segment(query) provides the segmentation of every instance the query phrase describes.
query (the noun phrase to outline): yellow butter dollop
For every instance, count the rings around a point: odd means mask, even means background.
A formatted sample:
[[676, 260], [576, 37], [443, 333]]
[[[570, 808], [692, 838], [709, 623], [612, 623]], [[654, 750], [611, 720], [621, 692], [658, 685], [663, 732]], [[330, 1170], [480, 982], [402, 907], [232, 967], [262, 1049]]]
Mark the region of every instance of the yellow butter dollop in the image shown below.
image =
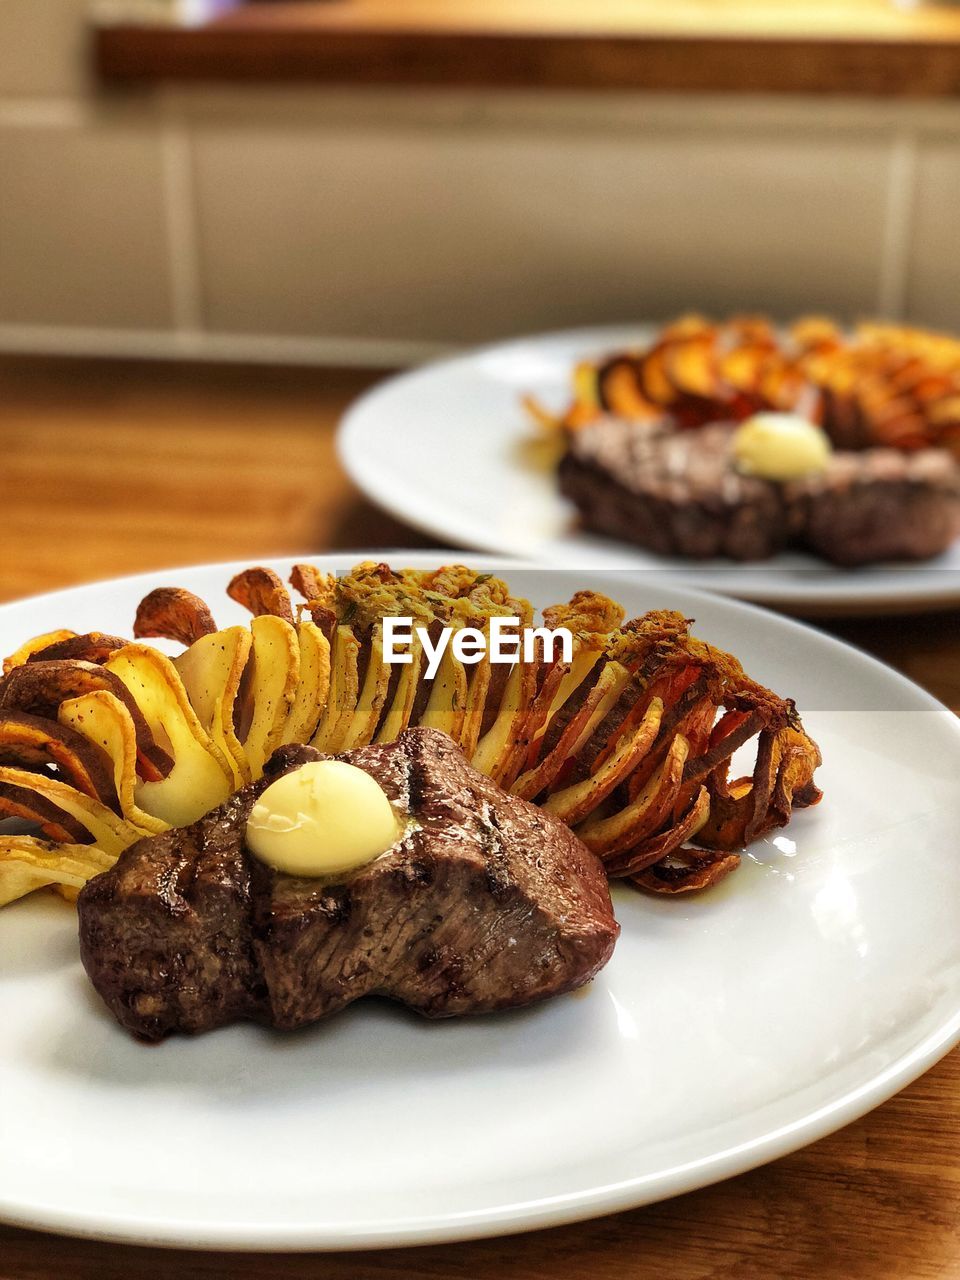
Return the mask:
[[801, 417], [791, 414], [770, 412], [757, 414], [743, 422], [733, 436], [733, 452], [737, 469], [744, 473], [776, 481], [797, 479], [823, 471], [828, 465], [832, 450], [829, 439], [820, 427]]
[[295, 876], [324, 877], [352, 871], [387, 851], [401, 837], [403, 826], [380, 785], [362, 769], [342, 761], [326, 760], [307, 763], [278, 779], [264, 790], [251, 812], [246, 825], [246, 843], [253, 855], [277, 870]]

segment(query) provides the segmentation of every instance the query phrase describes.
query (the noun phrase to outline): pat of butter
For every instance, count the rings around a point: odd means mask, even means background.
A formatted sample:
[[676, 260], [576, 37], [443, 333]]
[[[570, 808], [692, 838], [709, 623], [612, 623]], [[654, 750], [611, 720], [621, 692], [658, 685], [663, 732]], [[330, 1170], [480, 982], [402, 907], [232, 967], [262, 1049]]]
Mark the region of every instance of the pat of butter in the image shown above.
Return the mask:
[[832, 451], [829, 439], [821, 429], [805, 419], [790, 413], [759, 413], [745, 421], [736, 431], [733, 438], [733, 451], [737, 469], [744, 473], [776, 481], [787, 481], [818, 473], [827, 467]]
[[246, 845], [257, 858], [279, 871], [295, 876], [324, 877], [352, 871], [387, 851], [401, 836], [403, 827], [380, 785], [362, 769], [339, 760], [312, 761], [281, 777], [265, 789], [250, 813], [246, 828]]

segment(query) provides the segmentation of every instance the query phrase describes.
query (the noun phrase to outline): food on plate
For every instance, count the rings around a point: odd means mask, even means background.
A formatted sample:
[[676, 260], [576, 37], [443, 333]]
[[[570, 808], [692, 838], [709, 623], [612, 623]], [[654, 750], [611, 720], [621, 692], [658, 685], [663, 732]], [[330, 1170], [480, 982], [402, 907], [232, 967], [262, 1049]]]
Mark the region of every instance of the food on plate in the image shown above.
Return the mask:
[[887, 448], [829, 453], [822, 468], [788, 480], [772, 479], [740, 464], [737, 426], [716, 423], [693, 431], [678, 431], [669, 423], [601, 419], [574, 432], [557, 471], [560, 490], [575, 503], [586, 528], [638, 544], [661, 554], [704, 559], [721, 556], [743, 561], [762, 560], [789, 546], [804, 546], [836, 564], [855, 565], [898, 559], [927, 559], [944, 551], [960, 533], [960, 467], [945, 450], [927, 449], [909, 453]]
[[[530, 628], [535, 610], [500, 578], [455, 564], [431, 570], [394, 570], [384, 563], [365, 562], [339, 578], [299, 564], [290, 577], [300, 603], [271, 569], [255, 568], [236, 576], [227, 591], [254, 614], [249, 624], [216, 629], [208, 606], [186, 592], [151, 593], [137, 625], [186, 646], [173, 659], [139, 639], [56, 633], [20, 647], [0, 683], [0, 816], [18, 818], [22, 829], [0, 837], [0, 905], [45, 884], [72, 896], [79, 884], [140, 840], [190, 826], [260, 778], [277, 748], [304, 743], [329, 756], [391, 742], [415, 725], [447, 733], [473, 768], [568, 826], [614, 877], [665, 895], [710, 887], [737, 867], [743, 846], [790, 821], [793, 811], [821, 799], [813, 776], [821, 760], [792, 703], [752, 681], [735, 657], [696, 638], [679, 613], [655, 611], [627, 621], [618, 603], [589, 589], [542, 611], [545, 626], [570, 632], [570, 654], [540, 648], [505, 665], [491, 661], [489, 649], [467, 664], [449, 644], [429, 678], [426, 649], [440, 631]], [[399, 617], [415, 621], [403, 663], [385, 660], [385, 622]], [[732, 755], [754, 742], [755, 760], [742, 776], [730, 778]], [[83, 657], [58, 657], [65, 643]], [[86, 865], [76, 850], [97, 850]]]
[[547, 433], [562, 440], [558, 456], [561, 486], [588, 528], [668, 554], [759, 559], [795, 542], [838, 564], [856, 565], [891, 559], [925, 560], [943, 552], [960, 534], [960, 341], [903, 327], [864, 324], [846, 335], [829, 321], [807, 318], [782, 335], [763, 319], [738, 318], [717, 326], [693, 315], [666, 327], [647, 349], [617, 353], [574, 369], [572, 402], [556, 417], [528, 399], [528, 406]]
[[[94, 985], [120, 1022], [137, 1036], [154, 1041], [173, 1031], [201, 1032], [243, 1017], [290, 1030], [328, 1016], [367, 994], [387, 995], [429, 1017], [448, 1017], [525, 1005], [582, 986], [610, 959], [618, 933], [602, 865], [559, 819], [504, 790], [471, 766], [446, 734], [417, 727], [386, 743], [371, 743], [328, 758], [307, 745], [284, 746], [270, 759], [267, 774], [194, 824], [142, 840], [82, 890], [78, 903], [82, 960]], [[344, 876], [285, 875], [250, 853], [245, 826], [268, 791], [316, 766], [337, 762], [361, 772], [387, 796], [400, 821], [387, 848]]]
[[763, 317], [736, 317], [718, 325], [693, 314], [664, 327], [648, 348], [614, 353], [598, 361], [580, 363], [573, 372], [573, 400], [558, 418], [531, 404], [538, 417], [573, 430], [606, 415], [633, 420], [660, 419], [666, 414], [681, 428], [702, 426], [715, 421], [740, 421], [764, 410], [790, 412], [818, 420], [838, 448], [853, 449], [876, 445], [915, 449], [938, 445], [960, 448], [960, 340], [910, 327], [863, 323], [847, 334], [827, 318], [804, 317], [783, 334]]

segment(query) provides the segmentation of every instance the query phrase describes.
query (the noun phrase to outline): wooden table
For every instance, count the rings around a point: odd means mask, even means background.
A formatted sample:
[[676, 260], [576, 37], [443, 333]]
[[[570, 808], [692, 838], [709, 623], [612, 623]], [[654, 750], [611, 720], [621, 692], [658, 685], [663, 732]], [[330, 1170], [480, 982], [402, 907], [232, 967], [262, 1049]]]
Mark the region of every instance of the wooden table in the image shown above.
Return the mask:
[[[0, 600], [100, 577], [184, 563], [354, 547], [426, 545], [426, 540], [378, 513], [360, 498], [336, 465], [332, 428], [347, 401], [377, 378], [373, 373], [150, 365], [0, 359]], [[844, 1130], [772, 1165], [700, 1192], [615, 1217], [515, 1238], [410, 1250], [322, 1256], [209, 1255], [151, 1250], [64, 1239], [0, 1227], [0, 1280], [54, 1280], [198, 1277], [285, 1280], [302, 1277], [502, 1280], [665, 1278], [672, 1280], [777, 1280], [784, 1277], [927, 1280], [960, 1276], [960, 1054], [955, 1052], [898, 1097]], [[960, 712], [960, 613], [820, 624], [889, 661]]]

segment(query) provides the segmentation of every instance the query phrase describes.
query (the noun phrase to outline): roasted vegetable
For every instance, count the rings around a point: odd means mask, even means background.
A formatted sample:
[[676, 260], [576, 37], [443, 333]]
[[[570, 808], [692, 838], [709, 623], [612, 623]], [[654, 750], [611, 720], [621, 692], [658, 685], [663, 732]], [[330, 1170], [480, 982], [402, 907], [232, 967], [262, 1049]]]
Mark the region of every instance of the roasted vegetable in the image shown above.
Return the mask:
[[208, 606], [199, 597], [181, 588], [157, 588], [149, 593], [140, 603], [135, 616], [133, 633], [136, 638], [166, 638], [188, 645], [217, 629]]
[[524, 400], [539, 428], [573, 431], [605, 414], [634, 421], [667, 416], [679, 427], [697, 427], [709, 422], [741, 420], [760, 410], [797, 411], [822, 422], [838, 447], [852, 449], [883, 445], [908, 450], [939, 444], [960, 454], [960, 341], [921, 329], [865, 323], [845, 335], [830, 321], [815, 317], [801, 318], [782, 336], [763, 318], [735, 317], [718, 325], [693, 315], [667, 325], [645, 349], [613, 353], [598, 361], [577, 364], [572, 373], [572, 400], [559, 415], [551, 414], [528, 397]]
[[[739, 849], [821, 798], [813, 779], [821, 758], [791, 703], [752, 682], [735, 658], [691, 636], [689, 620], [674, 612], [653, 612], [625, 622], [619, 604], [588, 591], [544, 610], [545, 625], [569, 629], [574, 647], [565, 657], [539, 648], [509, 665], [461, 662], [449, 644], [430, 678], [425, 654], [442, 628], [471, 628], [488, 637], [494, 618], [533, 622], [533, 609], [500, 579], [452, 564], [433, 571], [399, 570], [368, 561], [339, 579], [298, 564], [291, 580], [307, 599], [297, 623], [289, 594], [276, 574], [262, 567], [237, 575], [228, 591], [254, 614], [250, 624], [216, 631], [208, 606], [185, 592], [152, 593], [135, 626], [192, 639], [173, 661], [148, 645], [58, 633], [29, 643], [16, 654], [0, 684], [0, 812], [28, 822], [47, 840], [0, 846], [0, 895], [58, 882], [67, 893], [139, 836], [191, 821], [261, 774], [272, 751], [282, 743], [309, 742], [330, 753], [394, 738], [410, 724], [426, 724], [450, 733], [478, 769], [567, 822], [603, 861], [609, 874], [662, 894], [706, 888], [737, 867]], [[393, 616], [415, 620], [403, 665], [384, 659], [384, 623]], [[750, 776], [729, 780], [732, 753], [755, 738], [758, 753]], [[680, 369], [685, 395], [703, 394], [708, 373], [692, 357]], [[100, 660], [43, 659], [53, 646], [78, 642], [76, 649]], [[85, 862], [76, 849], [93, 846], [100, 851]]]

